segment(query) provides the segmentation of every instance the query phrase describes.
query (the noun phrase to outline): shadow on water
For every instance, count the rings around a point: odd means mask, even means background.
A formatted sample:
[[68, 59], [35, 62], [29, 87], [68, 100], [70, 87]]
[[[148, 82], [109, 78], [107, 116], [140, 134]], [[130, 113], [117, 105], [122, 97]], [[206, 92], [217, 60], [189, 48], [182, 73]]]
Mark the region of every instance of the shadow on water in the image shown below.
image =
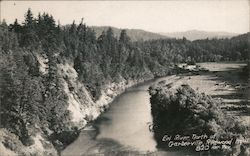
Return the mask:
[[[107, 117], [103, 116], [100, 116], [102, 117], [98, 117], [94, 122], [93, 125], [98, 125], [102, 123], [109, 124], [111, 121], [111, 119]], [[98, 127], [94, 127], [97, 129], [98, 129]]]

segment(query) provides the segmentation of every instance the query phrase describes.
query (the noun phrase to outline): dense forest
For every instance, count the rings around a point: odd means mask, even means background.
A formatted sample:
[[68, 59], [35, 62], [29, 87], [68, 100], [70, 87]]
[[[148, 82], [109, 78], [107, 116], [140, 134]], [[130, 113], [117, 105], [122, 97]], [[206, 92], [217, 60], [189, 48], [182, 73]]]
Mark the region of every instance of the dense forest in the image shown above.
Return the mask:
[[[72, 123], [72, 117], [71, 113], [68, 109], [68, 97], [64, 87], [67, 81], [67, 92], [74, 92], [77, 88], [71, 84], [71, 78], [67, 75], [63, 75], [63, 70], [60, 66], [70, 62], [76, 72], [76, 81], [84, 85], [93, 102], [97, 101], [100, 97], [106, 85], [112, 82], [117, 83], [122, 81], [137, 80], [147, 80], [159, 76], [163, 76], [173, 73], [173, 68], [175, 64], [183, 62], [193, 61], [197, 62], [212, 61], [244, 61], [249, 60], [249, 33], [229, 39], [225, 39], [197, 40], [192, 42], [185, 39], [163, 39], [132, 42], [125, 30], [122, 30], [119, 36], [115, 36], [111, 28], [102, 32], [100, 36], [96, 38], [96, 33], [92, 28], [87, 26], [82, 19], [80, 24], [75, 24], [75, 20], [70, 26], [63, 26], [56, 23], [52, 15], [46, 13], [40, 14], [35, 18], [30, 9], [25, 13], [25, 20], [20, 24], [16, 19], [14, 23], [9, 25], [2, 21], [0, 25], [0, 41], [1, 99], [0, 113], [1, 117], [1, 128], [4, 132], [7, 131], [12, 135], [6, 136], [5, 140], [1, 140], [4, 146], [14, 151], [20, 152], [16, 144], [21, 144], [25, 146], [30, 146], [36, 142], [32, 138], [38, 131], [59, 150], [72, 141], [77, 134], [78, 126]], [[14, 135], [20, 143], [14, 139], [9, 138]], [[85, 118], [87, 121], [91, 120], [90, 116]]]

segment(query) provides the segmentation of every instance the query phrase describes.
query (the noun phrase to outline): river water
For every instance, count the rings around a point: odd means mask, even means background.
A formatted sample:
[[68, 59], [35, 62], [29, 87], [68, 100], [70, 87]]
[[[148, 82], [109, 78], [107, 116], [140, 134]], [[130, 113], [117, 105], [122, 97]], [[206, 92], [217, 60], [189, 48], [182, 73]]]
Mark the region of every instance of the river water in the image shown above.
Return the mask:
[[156, 79], [152, 81], [145, 82], [127, 89], [126, 91], [117, 97], [115, 99], [111, 104], [109, 109], [104, 113], [93, 123], [92, 123], [91, 127], [86, 129], [81, 132], [79, 138], [65, 149], [61, 154], [64, 156], [75, 155], [97, 155], [101, 153], [105, 153], [105, 155], [112, 155], [120, 154], [124, 155], [131, 154], [144, 154], [146, 153], [151, 154], [164, 155], [174, 156], [181, 155], [185, 155], [175, 152], [167, 152], [159, 151], [156, 147], [156, 141], [154, 140], [153, 133], [149, 131], [149, 126], [152, 122], [151, 110], [150, 101], [150, 96], [148, 92], [149, 86], [162, 80], [166, 80], [170, 83], [177, 80], [179, 78], [176, 76], [167, 76], [167, 77]]
[[100, 133], [97, 137], [97, 139], [107, 138], [115, 140], [122, 144], [126, 145], [131, 146], [139, 150], [145, 150], [154, 151], [156, 143], [153, 138], [153, 134], [149, 130], [149, 125], [152, 121], [150, 104], [149, 101], [149, 95], [147, 90], [150, 83], [145, 83], [145, 84], [128, 89], [125, 93], [115, 99], [111, 106], [110, 110], [102, 115], [99, 120], [104, 121], [97, 124]]

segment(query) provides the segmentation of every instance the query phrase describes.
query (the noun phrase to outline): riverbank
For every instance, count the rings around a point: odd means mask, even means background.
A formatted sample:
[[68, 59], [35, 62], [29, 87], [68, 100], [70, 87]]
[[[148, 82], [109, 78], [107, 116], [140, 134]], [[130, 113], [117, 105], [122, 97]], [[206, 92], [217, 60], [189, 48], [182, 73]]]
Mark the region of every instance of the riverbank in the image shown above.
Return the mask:
[[[172, 152], [168, 152], [157, 149], [155, 151], [141, 150], [137, 149], [139, 144], [135, 145], [129, 143], [129, 137], [133, 136], [132, 138], [136, 140], [141, 140], [143, 143], [143, 138], [139, 137], [141, 133], [145, 131], [149, 131], [149, 123], [143, 122], [135, 122], [142, 118], [146, 118], [144, 113], [148, 111], [138, 111], [142, 109], [141, 108], [137, 110], [139, 102], [139, 99], [144, 99], [140, 102], [146, 105], [143, 107], [150, 107], [150, 104], [144, 101], [149, 99], [147, 88], [152, 84], [164, 80], [168, 83], [171, 83], [175, 85], [187, 83], [193, 86], [196, 90], [198, 87], [198, 92], [204, 92], [210, 95], [229, 95], [237, 90], [232, 90], [233, 86], [229, 85], [226, 87], [223, 85], [215, 85], [222, 83], [222, 79], [216, 76], [214, 72], [218, 70], [215, 69], [208, 73], [206, 72], [201, 72], [199, 75], [191, 73], [169, 76], [158, 79], [154, 81], [150, 81], [150, 84], [143, 83], [140, 85], [127, 89], [124, 93], [119, 95], [113, 102], [108, 110], [102, 114], [96, 121], [92, 123], [93, 126], [86, 127], [88, 128], [82, 130], [77, 140], [67, 147], [62, 153], [63, 156], [67, 156], [72, 153], [75, 155], [89, 155], [94, 154], [115, 155], [119, 154], [124, 155], [166, 155], [166, 154], [174, 156], [186, 155], [188, 153]], [[137, 135], [131, 135], [138, 125], [141, 125], [147, 129], [143, 130], [139, 127], [138, 127], [138, 131]], [[236, 68], [239, 71], [240, 68], [246, 64], [238, 64]], [[208, 63], [213, 66], [221, 68], [217, 63]], [[239, 119], [243, 119], [243, 115], [237, 116]], [[222, 100], [226, 101], [225, 96], [221, 96]], [[125, 138], [121, 140], [121, 136], [125, 136]], [[153, 134], [148, 133], [149, 137]], [[139, 97], [138, 93], [143, 95]], [[227, 103], [224, 103], [222, 107], [226, 105]], [[128, 99], [132, 99], [130, 103]], [[140, 114], [137, 116], [133, 115], [135, 114]], [[131, 124], [133, 128], [129, 128]], [[226, 68], [222, 69], [226, 71]], [[149, 116], [151, 113], [149, 110]], [[147, 149], [153, 149], [151, 147]], [[130, 105], [132, 108], [130, 110]], [[132, 112], [130, 114], [129, 110]], [[200, 153], [195, 153], [198, 155]], [[123, 129], [122, 127], [126, 127]]]
[[[98, 118], [101, 114], [107, 110], [114, 99], [128, 88], [133, 86], [138, 85], [144, 82], [152, 79], [154, 77], [148, 77], [144, 79], [133, 80], [131, 79], [127, 80], [123, 79], [119, 80], [119, 82], [110, 82], [103, 86], [103, 88], [99, 97], [95, 102], [87, 90], [84, 84], [78, 81], [78, 77], [77, 73], [73, 67], [74, 66], [69, 64], [65, 64], [60, 66], [61, 71], [60, 75], [64, 75], [62, 80], [64, 85], [64, 90], [68, 98], [68, 108], [71, 117], [71, 121], [75, 127], [77, 127], [78, 131], [85, 128], [88, 123], [92, 122]], [[60, 151], [64, 149], [67, 145], [62, 147], [58, 150], [60, 155]], [[69, 137], [71, 136], [66, 136]]]
[[[103, 112], [108, 109], [109, 105], [114, 99], [117, 96], [126, 90], [126, 88], [130, 87], [136, 84], [152, 79], [152, 77], [136, 80], [122, 80], [118, 82], [111, 82], [103, 86], [100, 97], [95, 101], [93, 99], [91, 95], [84, 84], [78, 80], [78, 75], [76, 71], [73, 67], [73, 63], [70, 61], [64, 61], [66, 62], [57, 65], [58, 83], [60, 86], [60, 90], [62, 94], [58, 98], [63, 98], [64, 106], [60, 103], [57, 104], [55, 110], [60, 111], [55, 114], [62, 113], [66, 108], [67, 113], [61, 121], [57, 121], [54, 126], [58, 126], [58, 131], [53, 132], [47, 123], [43, 124], [44, 129], [42, 129], [40, 123], [35, 124], [35, 127], [27, 125], [29, 129], [32, 133], [30, 134], [31, 142], [29, 146], [25, 146], [15, 135], [5, 129], [0, 129], [0, 146], [1, 154], [6, 155], [12, 154], [15, 155], [51, 155], [55, 156], [59, 154], [60, 156], [60, 151], [62, 150], [78, 137], [80, 130], [86, 126], [86, 124], [94, 120]], [[40, 64], [40, 73], [46, 75], [48, 70], [47, 61], [46, 59], [38, 59]]]
[[[109, 109], [105, 112], [100, 115], [97, 119], [82, 130], [78, 139], [64, 150], [63, 149], [62, 155], [65, 156], [72, 154], [76, 156], [83, 154], [88, 155], [101, 153], [107, 155], [115, 155], [119, 154], [123, 155], [134, 154], [132, 155], [148, 154], [155, 152], [155, 141], [152, 139], [154, 134], [149, 131], [149, 126], [152, 122], [151, 118], [149, 98], [148, 92], [148, 88], [151, 84], [166, 78], [157, 78], [159, 79], [150, 80], [143, 83], [137, 84], [129, 88], [123, 93], [117, 96], [111, 104]], [[168, 81], [176, 81], [176, 76], [168, 76]]]
[[[188, 73], [180, 75], [180, 79], [174, 83], [170, 83], [166, 81], [161, 82], [150, 89], [152, 110], [155, 122], [155, 132], [156, 140], [158, 140], [158, 145], [166, 149], [168, 144], [161, 140], [163, 136], [168, 132], [167, 138], [172, 139], [175, 135], [175, 133], [190, 137], [188, 131], [192, 134], [202, 133], [211, 133], [211, 130], [217, 129], [214, 133], [226, 133], [223, 135], [221, 134], [216, 136], [228, 136], [236, 139], [236, 143], [233, 149], [231, 148], [220, 150], [223, 151], [233, 152], [233, 155], [249, 155], [249, 143], [238, 144], [241, 139], [246, 137], [248, 141], [250, 136], [249, 121], [249, 112], [250, 108], [249, 97], [249, 84], [248, 86], [249, 77], [245, 77], [243, 67], [247, 64], [211, 63], [203, 63], [199, 65], [209, 70], [206, 72], [201, 72], [193, 74]], [[218, 125], [216, 121], [207, 127], [211, 128], [199, 128], [200, 125], [209, 124], [210, 121], [206, 121], [210, 118], [209, 113], [204, 113], [206, 111], [213, 108], [215, 105], [217, 110], [210, 110], [214, 114], [222, 114], [213, 116], [219, 121]], [[175, 108], [179, 104], [181, 108], [191, 104], [195, 106], [190, 106], [190, 110], [188, 111], [187, 108], [183, 108], [183, 112], [175, 112]], [[183, 115], [187, 114], [194, 111], [194, 116], [185, 117], [179, 121], [178, 120]], [[211, 108], [202, 109], [212, 103], [213, 103]], [[169, 104], [173, 103], [173, 108], [165, 105]], [[202, 117], [198, 117], [201, 111], [203, 112]], [[210, 98], [205, 98], [206, 94]], [[201, 121], [205, 118], [206, 122]], [[188, 126], [194, 127], [189, 129]], [[191, 140], [183, 140], [187, 142]], [[195, 120], [199, 121], [196, 124]], [[185, 90], [186, 85], [188, 89]], [[182, 110], [176, 108], [178, 111]], [[180, 123], [184, 121], [185, 119], [185, 123]], [[225, 128], [218, 128], [221, 126]], [[174, 97], [178, 95], [178, 98]], [[190, 101], [187, 103], [184, 101]], [[211, 155], [217, 155], [215, 153]], [[172, 108], [173, 110], [168, 110]], [[226, 128], [228, 126], [231, 128]], [[202, 100], [198, 99], [202, 98]]]

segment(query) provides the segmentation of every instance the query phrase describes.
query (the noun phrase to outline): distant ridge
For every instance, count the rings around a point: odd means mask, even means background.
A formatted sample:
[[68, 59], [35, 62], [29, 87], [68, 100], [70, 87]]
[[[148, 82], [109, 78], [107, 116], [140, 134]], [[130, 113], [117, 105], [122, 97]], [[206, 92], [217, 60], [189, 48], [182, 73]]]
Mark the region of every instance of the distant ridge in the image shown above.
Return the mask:
[[[139, 29], [124, 29], [126, 30], [128, 35], [131, 39], [133, 41], [139, 41], [143, 40], [144, 41], [148, 40], [163, 39], [168, 38], [167, 36], [160, 34], [147, 31]], [[109, 26], [90, 26], [90, 28], [94, 29], [95, 33], [96, 31], [96, 36], [99, 37], [103, 31], [105, 31], [110, 27]], [[114, 27], [111, 27], [109, 28], [112, 28], [113, 31], [115, 36], [118, 37], [120, 36], [120, 33], [122, 29]]]
[[162, 33], [159, 33], [159, 34], [167, 36], [171, 38], [182, 38], [184, 37], [189, 40], [193, 41], [194, 40], [203, 39], [210, 38], [208, 39], [217, 38], [232, 38], [234, 36], [240, 35], [236, 33], [222, 32], [211, 32], [195, 30], [189, 30], [191, 31], [179, 32]]
[[[171, 38], [175, 38], [179, 39], [184, 37], [187, 39], [192, 41], [202, 39], [206, 39], [219, 38], [217, 39], [226, 38], [231, 38], [236, 36], [240, 34], [235, 33], [225, 32], [220, 31], [216, 32], [212, 32], [196, 30], [191, 30], [182, 32], [178, 32], [160, 33], [156, 33], [147, 31], [140, 29], [124, 29], [126, 30], [128, 35], [131, 39], [133, 41], [139, 41], [143, 40], [144, 41], [149, 40], [162, 39]], [[96, 33], [96, 36], [99, 37], [103, 31], [108, 31], [106, 30], [110, 27], [108, 26], [91, 26], [92, 30], [93, 28]], [[111, 27], [113, 30], [115, 36], [118, 38], [122, 29], [121, 28]]]

